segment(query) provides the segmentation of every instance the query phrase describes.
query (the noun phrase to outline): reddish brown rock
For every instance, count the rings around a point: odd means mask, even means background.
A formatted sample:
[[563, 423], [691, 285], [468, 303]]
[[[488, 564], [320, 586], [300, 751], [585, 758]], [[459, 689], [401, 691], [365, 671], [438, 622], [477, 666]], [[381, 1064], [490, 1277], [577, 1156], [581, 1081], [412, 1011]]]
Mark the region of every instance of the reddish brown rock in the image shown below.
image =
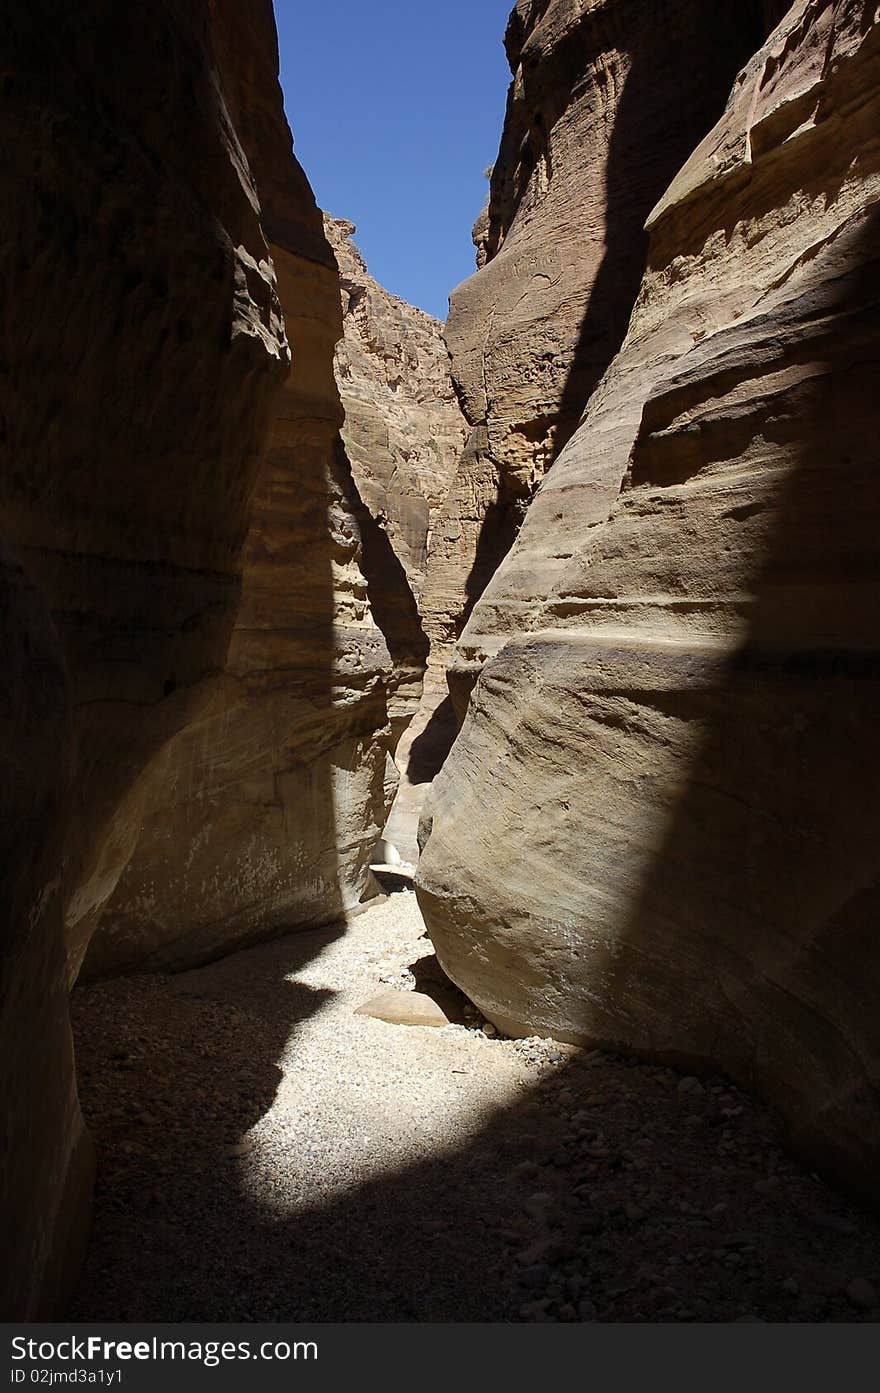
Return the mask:
[[[324, 216], [328, 235], [339, 265], [343, 312], [343, 336], [337, 348], [336, 369], [345, 415], [342, 436], [358, 492], [381, 533], [365, 544], [366, 561], [375, 550], [377, 561], [370, 574], [371, 597], [398, 671], [391, 711], [402, 783], [393, 818], [397, 839], [414, 841], [418, 812], [409, 809], [408, 752], [413, 738], [408, 727], [420, 703], [429, 642], [419, 610], [438, 513], [447, 495], [466, 438], [466, 425], [456, 397], [441, 323], [391, 294], [372, 278], [353, 240], [354, 224]], [[394, 578], [394, 586], [380, 589], [382, 576]]]
[[446, 497], [465, 440], [466, 428], [456, 397], [441, 323], [387, 291], [371, 275], [353, 239], [356, 229], [352, 223], [325, 215], [325, 227], [339, 267], [343, 312], [343, 336], [337, 348], [337, 378], [345, 414], [342, 433], [353, 475], [363, 502], [388, 535], [402, 563], [416, 599], [420, 597], [427, 565], [429, 544], [439, 510]]
[[880, 754], [876, 733], [878, 588], [875, 365], [880, 355], [880, 24], [861, 0], [799, 0], [737, 80], [725, 115], [689, 160], [651, 215], [649, 260], [625, 344], [532, 506], [514, 549], [481, 602], [506, 618], [510, 639], [482, 672], [463, 731], [432, 793], [433, 829], [419, 869], [419, 895], [444, 968], [500, 1027], [610, 1045], [726, 1072], [759, 1089], [785, 1116], [795, 1142], [875, 1201], [880, 1145], [877, 914]]

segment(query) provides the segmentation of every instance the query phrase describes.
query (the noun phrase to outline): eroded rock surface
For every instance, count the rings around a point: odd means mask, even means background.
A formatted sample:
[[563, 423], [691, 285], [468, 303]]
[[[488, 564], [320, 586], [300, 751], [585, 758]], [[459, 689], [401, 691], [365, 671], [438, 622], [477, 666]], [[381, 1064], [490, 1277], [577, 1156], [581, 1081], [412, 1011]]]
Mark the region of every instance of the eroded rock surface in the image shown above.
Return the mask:
[[223, 662], [239, 593], [239, 557], [274, 395], [287, 369], [289, 353], [257, 196], [243, 147], [232, 121], [211, 12], [204, 0], [176, 0], [162, 7], [69, 5], [37, 0], [7, 16], [3, 132], [7, 213], [3, 245], [3, 407], [0, 532], [31, 584], [13, 580], [9, 614], [24, 593], [27, 620], [6, 623], [4, 669], [10, 680], [3, 757], [16, 773], [3, 808], [7, 859], [15, 855], [5, 927], [3, 1001], [3, 1089], [12, 1089], [2, 1180], [4, 1219], [14, 1229], [4, 1268], [4, 1313], [17, 1316], [49, 1312], [73, 1262], [86, 1215], [82, 1128], [76, 1104], [62, 974], [61, 915], [66, 918], [69, 974], [74, 976], [92, 931], [134, 843], [153, 760], [164, 743], [193, 717]]
[[484, 630], [502, 612], [521, 629], [483, 670], [463, 731], [432, 793], [433, 829], [419, 869], [420, 900], [445, 969], [501, 1027], [606, 1043], [724, 1071], [759, 1088], [784, 1114], [795, 1140], [874, 1200], [880, 1149], [877, 915], [880, 750], [877, 737], [878, 492], [876, 475], [880, 180], [880, 24], [861, 0], [799, 0], [737, 80], [726, 112], [651, 213], [649, 262], [624, 346], [531, 507], [517, 544], [482, 600]]
[[575, 6], [568, 0], [519, 0], [511, 15], [505, 42], [513, 75], [500, 151], [492, 173], [489, 205], [474, 230], [481, 270], [453, 293], [446, 331], [457, 385], [471, 431], [460, 469], [437, 523], [424, 619], [437, 653], [458, 643], [448, 674], [459, 722], [481, 662], [502, 643], [509, 619], [484, 606], [470, 613], [514, 539], [534, 490], [576, 427], [585, 405], [623, 340], [646, 260], [645, 219], [683, 161], [721, 113], [735, 74], [762, 40], [761, 0], [592, 0]]
[[390, 537], [417, 599], [424, 581], [431, 532], [457, 466], [467, 431], [451, 379], [449, 357], [440, 322], [388, 292], [371, 275], [353, 239], [356, 229], [353, 223], [325, 215], [325, 228], [340, 270], [344, 335], [337, 348], [337, 378], [346, 417], [342, 433], [354, 477], [363, 502]]
[[47, 600], [61, 634], [71, 678], [76, 727], [76, 810], [66, 838], [66, 912], [74, 971], [135, 834], [136, 814], [121, 809], [137, 775], [165, 739], [188, 721], [224, 656], [238, 595], [238, 562], [271, 399], [287, 368], [288, 350], [253, 181], [224, 102], [204, 3], [172, 4], [162, 20], [137, 6], [94, 14], [40, 0], [10, 21], [12, 81], [7, 147], [14, 215], [5, 244], [6, 360], [10, 365], [0, 526]]
[[[344, 334], [337, 347], [336, 372], [345, 414], [342, 438], [358, 492], [379, 533], [365, 529], [365, 554], [371, 585], [371, 598], [394, 660], [396, 679], [391, 714], [400, 768], [403, 778], [399, 804], [409, 806], [407, 773], [412, 733], [407, 729], [421, 702], [429, 642], [420, 611], [429, 554], [439, 511], [445, 500], [466, 439], [466, 425], [456, 397], [441, 323], [387, 291], [373, 279], [353, 239], [354, 224], [325, 215], [325, 227], [339, 266]], [[397, 831], [402, 841], [411, 829], [413, 843], [418, 814], [406, 813], [401, 818], [412, 826]]]
[[91, 976], [132, 969], [182, 968], [278, 931], [335, 921], [362, 898], [373, 846], [382, 830], [397, 781], [392, 759], [394, 705], [400, 689], [421, 679], [418, 655], [400, 656], [397, 620], [411, 598], [399, 562], [359, 497], [340, 437], [342, 412], [334, 375], [334, 350], [343, 330], [337, 267], [313, 195], [294, 157], [281, 99], [271, 6], [262, 6], [263, 31], [255, 36], [253, 14], [228, 15], [223, 30], [236, 110], [259, 185], [293, 363], [273, 420], [267, 461], [259, 481], [243, 557], [242, 599], [222, 679], [205, 713], [167, 747], [140, 838], [92, 946], [85, 968]]
[[42, 599], [4, 547], [0, 549], [0, 651], [4, 659], [0, 691], [0, 871], [3, 887], [0, 917], [0, 1103], [3, 1131], [2, 1162], [0, 1166], [0, 1244], [3, 1254], [0, 1307], [5, 1318], [23, 1318], [54, 1309], [73, 1273], [87, 1225], [92, 1163], [77, 1096], [68, 1009], [60, 874], [64, 800], [70, 753], [70, 700], [60, 641]]

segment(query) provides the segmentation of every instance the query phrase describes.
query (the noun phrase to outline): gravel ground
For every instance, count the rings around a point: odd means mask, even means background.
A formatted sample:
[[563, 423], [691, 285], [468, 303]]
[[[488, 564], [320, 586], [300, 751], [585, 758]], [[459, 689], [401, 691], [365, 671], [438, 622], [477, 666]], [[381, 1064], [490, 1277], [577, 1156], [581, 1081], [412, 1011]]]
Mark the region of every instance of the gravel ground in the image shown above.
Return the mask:
[[[783, 1154], [773, 1118], [722, 1079], [688, 1079], [670, 1070], [546, 1042], [493, 1039], [460, 995], [442, 982], [411, 891], [377, 902], [349, 925], [290, 937], [177, 976], [140, 976], [76, 989], [73, 1001], [83, 1107], [99, 1148], [99, 1172], [92, 1242], [81, 1288], [71, 1314], [74, 1320], [553, 1321], [865, 1321], [880, 1317], [880, 1226]], [[428, 991], [456, 1022], [442, 1029], [397, 1026], [353, 1013], [387, 985]]]

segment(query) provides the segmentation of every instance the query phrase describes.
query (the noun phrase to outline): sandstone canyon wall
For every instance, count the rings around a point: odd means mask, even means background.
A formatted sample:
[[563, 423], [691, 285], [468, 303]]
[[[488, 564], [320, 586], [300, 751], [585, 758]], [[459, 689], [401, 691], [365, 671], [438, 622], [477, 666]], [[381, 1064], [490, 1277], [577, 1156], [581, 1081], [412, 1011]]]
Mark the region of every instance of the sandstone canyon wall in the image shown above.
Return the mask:
[[[343, 303], [352, 296], [351, 280], [343, 288], [321, 214], [294, 158], [282, 104], [271, 8], [266, 2], [257, 13], [225, 13], [222, 31], [234, 115], [259, 186], [293, 362], [274, 420], [244, 551], [242, 599], [223, 677], [204, 713], [165, 749], [148, 818], [84, 964], [87, 974], [189, 966], [271, 933], [338, 920], [363, 897], [373, 847], [381, 835], [397, 780], [391, 756], [396, 739], [418, 704], [427, 648], [407, 574], [394, 548], [411, 568], [419, 562], [418, 524], [407, 519], [407, 504], [431, 469], [414, 461], [407, 481], [405, 450], [414, 430], [399, 391], [394, 422], [375, 376], [409, 341], [401, 310], [386, 313], [384, 341], [360, 349], [340, 347], [352, 413], [342, 441], [343, 412], [334, 376], [334, 352], [343, 335]], [[373, 304], [393, 299], [368, 280], [362, 263], [355, 272]], [[397, 387], [421, 363], [417, 349], [411, 361], [396, 364]], [[357, 257], [338, 230], [333, 240], [350, 265]], [[400, 526], [379, 527], [389, 513]], [[384, 512], [374, 490], [384, 490]]]
[[500, 148], [491, 176], [489, 202], [474, 229], [479, 271], [452, 294], [446, 332], [454, 379], [468, 425], [468, 438], [435, 525], [420, 609], [430, 648], [423, 700], [404, 742], [404, 782], [388, 832], [415, 860], [418, 855], [414, 823], [429, 786], [452, 744], [481, 664], [498, 643], [496, 617], [486, 606], [473, 608], [512, 544], [535, 489], [571, 434], [591, 393], [622, 341], [646, 257], [645, 218], [688, 153], [722, 110], [734, 74], [762, 39], [761, 0], [651, 0], [592, 0], [588, 5], [520, 0], [511, 15], [504, 42], [513, 76]]
[[538, 1031], [722, 1070], [762, 1091], [787, 1119], [794, 1140], [877, 1203], [880, 963], [877, 946], [880, 750], [878, 746], [877, 365], [880, 358], [880, 22], [864, 0], [798, 0], [736, 80], [725, 112], [650, 213], [648, 263], [624, 345], [531, 506], [516, 544], [474, 613], [473, 628], [501, 635], [474, 693], [463, 731], [434, 787], [418, 894], [445, 969], [497, 1024], [516, 1033]]
[[[341, 414], [331, 369], [340, 316], [337, 271], [307, 181], [293, 159], [281, 104], [271, 0], [243, 7], [221, 0], [170, 0], [158, 7], [69, 5], [38, 0], [8, 16], [4, 124], [9, 216], [3, 248], [3, 411], [0, 534], [5, 542], [0, 613], [6, 680], [2, 709], [4, 899], [0, 1090], [5, 1126], [1, 1180], [4, 1315], [50, 1314], [75, 1264], [87, 1217], [90, 1163], [76, 1096], [65, 993], [99, 924], [95, 962], [116, 967], [163, 950], [171, 934], [189, 939], [186, 957], [234, 942], [259, 912], [264, 929], [311, 897], [326, 915], [344, 902], [390, 801], [388, 693], [396, 670], [370, 610], [368, 584], [359, 564], [362, 508], [337, 442]], [[272, 858], [281, 832], [302, 859], [300, 885]]]
[[402, 567], [392, 604], [379, 594], [382, 625], [402, 673], [392, 710], [400, 785], [386, 828], [387, 837], [406, 860], [417, 860], [417, 829], [426, 782], [418, 760], [421, 734], [447, 693], [445, 671], [448, 649], [432, 649], [423, 611], [431, 611], [427, 581], [440, 516], [466, 441], [467, 429], [454, 388], [442, 324], [388, 292], [371, 277], [353, 240], [353, 224], [328, 217], [325, 225], [340, 268], [344, 334], [337, 348], [337, 376], [345, 412], [344, 445], [362, 501], [380, 530], [367, 549], [379, 551], [374, 571], [387, 575]]
[[474, 230], [480, 271], [452, 294], [447, 332], [456, 383], [471, 430], [459, 471], [437, 525], [424, 611], [435, 654], [445, 665], [456, 642], [448, 678], [459, 722], [481, 662], [499, 644], [494, 631], [505, 628], [488, 605], [468, 617], [514, 539], [534, 490], [570, 436], [591, 394], [623, 340], [646, 258], [645, 219], [681, 164], [723, 109], [734, 76], [762, 39], [761, 0], [590, 0], [584, 5], [565, 0], [518, 0], [504, 39], [513, 76], [499, 153], [492, 172], [488, 206]]
[[376, 552], [375, 574], [395, 577], [394, 594], [376, 584], [376, 609], [396, 663], [402, 670], [391, 712], [402, 783], [388, 835], [414, 854], [418, 814], [408, 776], [410, 748], [421, 721], [411, 722], [420, 702], [430, 642], [421, 615], [430, 552], [434, 541], [437, 519], [454, 477], [467, 434], [452, 379], [448, 352], [440, 322], [388, 292], [373, 279], [352, 239], [355, 227], [347, 221], [325, 217], [326, 231], [339, 263], [344, 332], [337, 349], [336, 370], [345, 416], [342, 437], [357, 489], [379, 532], [367, 536], [366, 555]]

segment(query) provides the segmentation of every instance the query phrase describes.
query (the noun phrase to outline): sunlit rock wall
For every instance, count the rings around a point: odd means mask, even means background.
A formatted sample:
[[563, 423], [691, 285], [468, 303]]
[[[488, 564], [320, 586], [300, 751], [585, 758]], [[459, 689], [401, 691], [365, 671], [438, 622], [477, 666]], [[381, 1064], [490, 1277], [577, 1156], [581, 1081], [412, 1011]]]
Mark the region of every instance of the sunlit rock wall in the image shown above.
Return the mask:
[[384, 574], [402, 567], [384, 608], [379, 594], [377, 616], [401, 673], [391, 710], [396, 735], [405, 734], [399, 762], [405, 778], [410, 737], [406, 729], [418, 706], [429, 645], [419, 609], [437, 516], [448, 492], [465, 441], [466, 427], [452, 383], [449, 356], [440, 322], [385, 290], [370, 274], [353, 238], [356, 229], [350, 222], [325, 216], [327, 233], [339, 264], [344, 334], [337, 348], [336, 371], [345, 414], [342, 439], [362, 501], [386, 539], [376, 570]]
[[651, 213], [648, 265], [624, 346], [531, 507], [515, 547], [481, 602], [492, 613], [518, 614], [519, 629], [482, 671], [461, 736], [432, 793], [433, 828], [420, 867], [420, 900], [444, 966], [493, 1021], [511, 1032], [545, 1032], [722, 1070], [757, 1088], [783, 1112], [795, 1141], [875, 1201], [880, 1147], [878, 1080], [880, 965], [876, 943], [880, 831], [877, 618], [879, 599], [876, 363], [880, 360], [880, 22], [862, 0], [799, 0], [736, 81], [726, 112]]
[[353, 240], [354, 224], [326, 217], [326, 228], [340, 267], [344, 333], [337, 350], [337, 373], [345, 414], [343, 442], [361, 498], [381, 531], [365, 549], [378, 552], [375, 572], [396, 582], [381, 589], [371, 581], [371, 598], [400, 675], [391, 705], [400, 785], [386, 833], [407, 860], [417, 857], [416, 833], [425, 783], [414, 746], [446, 693], [445, 670], [448, 648], [429, 659], [429, 640], [420, 611], [439, 516], [465, 444], [467, 429], [453, 385], [442, 324], [383, 289], [371, 276]]
[[722, 112], [734, 75], [764, 38], [759, 0], [518, 0], [507, 27], [506, 46], [513, 76], [499, 153], [493, 169], [488, 206], [475, 229], [479, 271], [453, 293], [446, 330], [455, 380], [472, 431], [436, 529], [423, 611], [435, 654], [450, 662], [449, 681], [459, 721], [480, 666], [518, 620], [488, 606], [472, 609], [511, 545], [533, 492], [572, 433], [594, 388], [622, 343], [647, 255], [644, 220], [685, 158]]

